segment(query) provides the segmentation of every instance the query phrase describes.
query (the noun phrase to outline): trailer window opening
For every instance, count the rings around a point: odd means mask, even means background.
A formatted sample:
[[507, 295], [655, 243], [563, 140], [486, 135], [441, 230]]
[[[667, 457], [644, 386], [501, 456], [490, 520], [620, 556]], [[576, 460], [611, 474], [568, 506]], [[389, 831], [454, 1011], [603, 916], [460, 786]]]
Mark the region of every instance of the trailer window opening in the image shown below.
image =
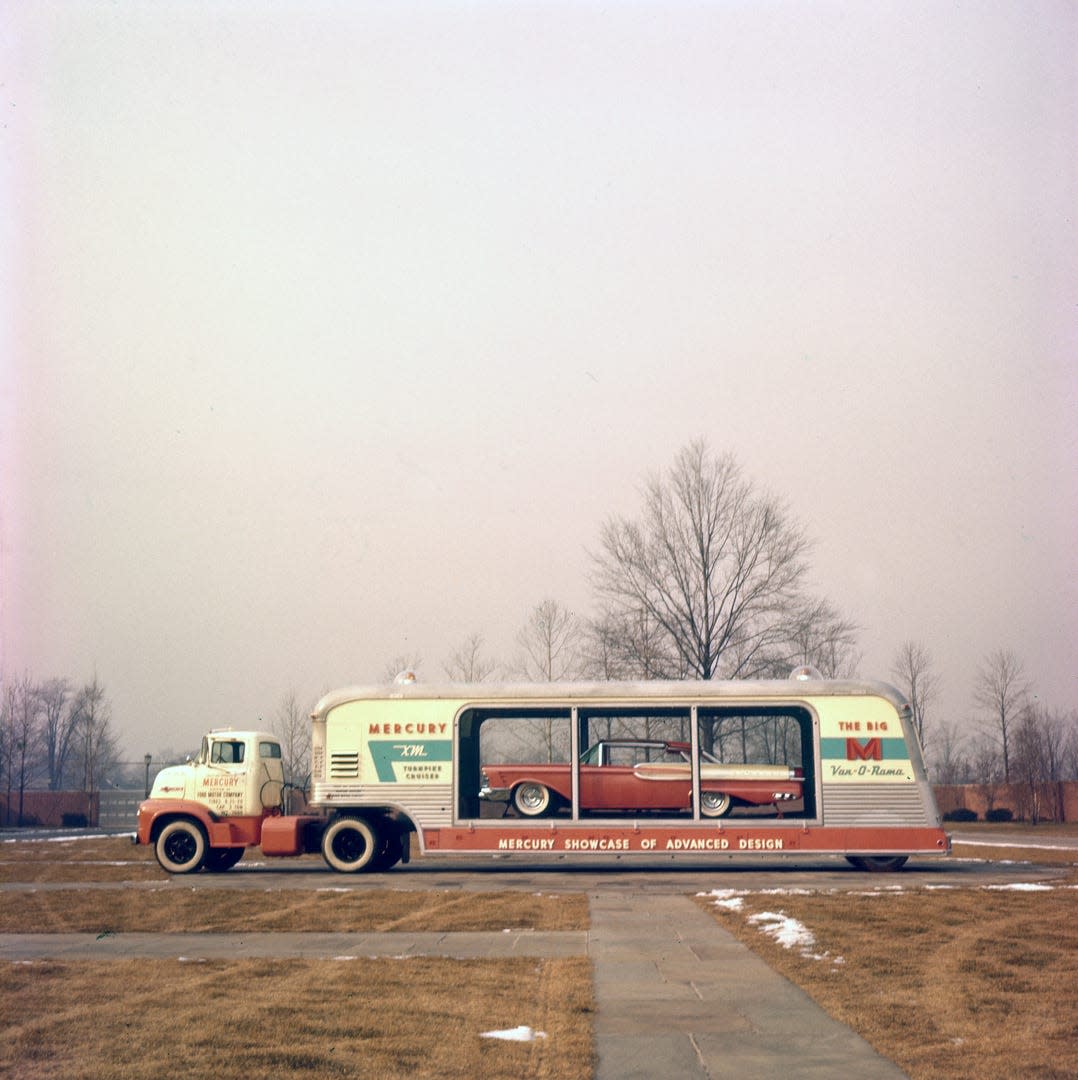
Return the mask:
[[521, 706], [485, 709], [475, 708], [463, 711], [458, 724], [459, 817], [464, 820], [501, 815], [505, 807], [482, 802], [479, 796], [483, 783], [481, 767], [484, 763], [533, 763], [547, 765], [569, 765], [571, 752], [571, 710], [563, 707], [550, 708]]
[[802, 770], [803, 799], [781, 807], [783, 817], [812, 818], [817, 817], [816, 794], [816, 764], [813, 752], [813, 716], [807, 708], [792, 706], [703, 707], [698, 711], [699, 739], [702, 753], [709, 752], [717, 761], [734, 766], [744, 765], [783, 766]]

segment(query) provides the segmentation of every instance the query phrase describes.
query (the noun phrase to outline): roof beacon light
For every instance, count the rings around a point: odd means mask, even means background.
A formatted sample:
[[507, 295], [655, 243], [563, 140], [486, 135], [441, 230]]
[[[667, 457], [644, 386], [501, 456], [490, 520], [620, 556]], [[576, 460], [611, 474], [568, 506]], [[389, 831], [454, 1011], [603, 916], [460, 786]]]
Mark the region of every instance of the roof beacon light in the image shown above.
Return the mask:
[[807, 681], [822, 680], [823, 676], [818, 669], [811, 665], [801, 665], [792, 670], [789, 677], [794, 680], [801, 681]]
[[407, 669], [398, 673], [394, 679], [394, 683], [398, 685], [406, 685], [415, 683], [417, 679], [415, 672], [411, 670]]

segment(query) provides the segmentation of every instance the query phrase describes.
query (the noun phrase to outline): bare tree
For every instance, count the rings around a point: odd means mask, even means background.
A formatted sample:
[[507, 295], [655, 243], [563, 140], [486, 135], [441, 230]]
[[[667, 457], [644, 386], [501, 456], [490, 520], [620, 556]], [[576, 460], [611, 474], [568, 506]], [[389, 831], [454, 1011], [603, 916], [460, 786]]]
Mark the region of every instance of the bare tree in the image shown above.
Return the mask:
[[1012, 730], [1028, 699], [1029, 685], [1021, 662], [1013, 652], [1000, 648], [991, 653], [982, 664], [978, 672], [974, 688], [974, 701], [989, 713], [984, 726], [1002, 750], [1003, 780], [1009, 783], [1011, 770], [1011, 738]]
[[793, 653], [779, 656], [779, 666], [770, 673], [777, 677], [786, 677], [793, 666], [807, 665], [814, 667], [826, 678], [853, 678], [860, 663], [861, 656], [856, 650], [856, 624], [844, 618], [825, 600], [808, 597], [795, 604], [790, 612], [790, 641], [794, 648]]
[[43, 728], [49, 789], [54, 791], [63, 789], [65, 767], [71, 750], [75, 726], [74, 703], [71, 699], [71, 685], [67, 678], [52, 678], [41, 683], [37, 689], [43, 717]]
[[[654, 475], [645, 486], [642, 513], [636, 521], [614, 516], [601, 527], [599, 551], [592, 555], [594, 587], [610, 611], [623, 616], [645, 615], [661, 630], [670, 653], [677, 656], [685, 675], [701, 679], [718, 677], [747, 678], [772, 673], [783, 664], [786, 672], [805, 650], [804, 617], [815, 609], [804, 590], [809, 541], [777, 499], [759, 491], [745, 478], [733, 455], [712, 456], [703, 440], [695, 440], [680, 451], [667, 475]], [[836, 624], [836, 645], [852, 639], [852, 626]]]
[[527, 680], [537, 682], [553, 682], [575, 679], [581, 674], [584, 639], [583, 628], [577, 616], [552, 599], [545, 599], [532, 609], [516, 638], [518, 644], [523, 650], [516, 663], [516, 674]]
[[933, 758], [932, 773], [935, 782], [942, 785], [957, 785], [967, 783], [971, 776], [971, 768], [963, 749], [966, 738], [956, 722], [941, 721], [936, 727], [936, 737], [933, 743], [935, 750]]
[[974, 779], [973, 783], [985, 800], [986, 812], [991, 812], [1000, 795], [1002, 786], [1005, 782], [998, 749], [993, 740], [979, 742], [974, 750], [971, 765]]
[[932, 658], [927, 648], [918, 642], [907, 640], [900, 646], [891, 666], [891, 674], [897, 681], [900, 689], [904, 691], [911, 707], [914, 726], [922, 747], [927, 747], [926, 730], [926, 719], [929, 706], [935, 698], [939, 683], [938, 676], [932, 671]]
[[[309, 718], [298, 702], [296, 692], [293, 687], [282, 698], [271, 724], [271, 730], [281, 740], [283, 764], [286, 782], [305, 791], [307, 779], [310, 773], [311, 733]], [[288, 812], [293, 812], [290, 804]]]
[[602, 680], [647, 680], [684, 678], [684, 665], [680, 658], [670, 647], [669, 637], [647, 611], [621, 611], [612, 608], [599, 618], [588, 623], [585, 630], [584, 670], [587, 675]]
[[41, 729], [41, 706], [36, 687], [28, 674], [5, 684], [2, 704], [5, 738], [7, 793], [7, 823], [11, 824], [12, 816], [11, 810], [13, 795], [18, 790], [18, 809], [15, 821], [20, 825], [24, 823], [25, 792], [33, 783], [39, 770], [39, 741]]
[[99, 789], [102, 778], [115, 762], [117, 755], [116, 741], [111, 725], [111, 708], [104, 689], [95, 674], [91, 682], [82, 687], [77, 693], [73, 704], [75, 749], [83, 778], [83, 790], [87, 793], [89, 821], [93, 819], [93, 796]]
[[494, 674], [498, 669], [498, 662], [483, 656], [484, 641], [481, 634], [473, 633], [458, 646], [443, 667], [445, 674], [451, 681], [469, 683], [483, 682]]
[[1021, 793], [1021, 801], [1032, 823], [1036, 824], [1043, 818], [1064, 821], [1064, 795], [1062, 783], [1065, 777], [1065, 759], [1068, 730], [1067, 718], [1060, 712], [1051, 710], [1039, 704], [1030, 704], [1022, 712], [1014, 728], [1012, 764]]

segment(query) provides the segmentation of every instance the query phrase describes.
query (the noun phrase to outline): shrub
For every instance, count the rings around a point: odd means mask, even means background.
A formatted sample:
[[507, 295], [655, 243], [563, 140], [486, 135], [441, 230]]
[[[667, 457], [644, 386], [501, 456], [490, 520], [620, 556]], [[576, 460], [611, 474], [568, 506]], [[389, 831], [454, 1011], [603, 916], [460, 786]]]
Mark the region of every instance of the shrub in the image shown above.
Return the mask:
[[978, 816], [976, 812], [965, 807], [961, 807], [947, 812], [943, 816], [943, 821], [956, 822], [969, 822], [976, 821]]
[[988, 811], [985, 816], [986, 821], [991, 822], [1008, 822], [1013, 820], [1013, 813], [1010, 808], [1002, 807], [994, 808]]
[[89, 824], [85, 813], [79, 813], [67, 812], [62, 814], [62, 823], [64, 827], [85, 827]]

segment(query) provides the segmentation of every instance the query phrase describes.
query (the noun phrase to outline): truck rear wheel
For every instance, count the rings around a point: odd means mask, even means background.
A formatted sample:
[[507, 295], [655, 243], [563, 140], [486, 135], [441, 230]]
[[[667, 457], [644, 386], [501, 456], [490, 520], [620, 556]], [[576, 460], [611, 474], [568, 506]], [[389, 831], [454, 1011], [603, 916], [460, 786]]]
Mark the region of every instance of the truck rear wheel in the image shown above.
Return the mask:
[[366, 819], [355, 817], [341, 817], [332, 822], [324, 832], [322, 842], [322, 854], [328, 865], [339, 872], [352, 873], [375, 869], [376, 858], [382, 849], [382, 839], [374, 825]]
[[189, 819], [177, 819], [166, 824], [158, 834], [155, 844], [155, 855], [162, 868], [172, 874], [186, 874], [198, 871], [204, 863], [208, 849], [205, 833], [198, 823]]
[[205, 860], [205, 869], [210, 872], [224, 872], [229, 870], [241, 860], [244, 850], [243, 848], [212, 848], [207, 852]]

